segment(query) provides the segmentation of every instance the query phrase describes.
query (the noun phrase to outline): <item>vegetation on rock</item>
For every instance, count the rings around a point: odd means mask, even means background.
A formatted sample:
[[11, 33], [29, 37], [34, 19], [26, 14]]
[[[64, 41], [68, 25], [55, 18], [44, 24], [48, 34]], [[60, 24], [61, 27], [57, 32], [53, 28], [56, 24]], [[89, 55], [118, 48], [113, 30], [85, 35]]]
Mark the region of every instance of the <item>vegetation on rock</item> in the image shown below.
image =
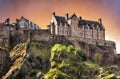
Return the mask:
[[102, 57], [100, 53], [96, 53], [93, 58], [94, 58], [95, 63], [98, 64], [102, 64], [100, 63], [101, 61], [101, 57]]
[[118, 66], [106, 66], [100, 67], [99, 63], [98, 62], [100, 61], [100, 57], [97, 53], [94, 57], [96, 62], [94, 63], [88, 60], [87, 59], [84, 53], [73, 46], [74, 45], [57, 44], [50, 42], [44, 42], [32, 41], [28, 44], [24, 43], [17, 44], [11, 51], [10, 54], [11, 64], [10, 68], [7, 73], [3, 76], [3, 79], [118, 79], [120, 78], [119, 73], [120, 75], [120, 71]]
[[84, 54], [80, 51], [75, 48], [74, 46], [70, 45], [55, 44], [52, 49], [51, 52], [51, 57], [50, 59], [51, 67], [48, 73], [45, 74], [45, 78], [48, 79], [59, 79], [57, 78], [66, 79], [79, 79], [80, 75], [81, 75], [81, 71], [86, 70], [87, 68], [82, 62], [86, 60], [86, 58]]

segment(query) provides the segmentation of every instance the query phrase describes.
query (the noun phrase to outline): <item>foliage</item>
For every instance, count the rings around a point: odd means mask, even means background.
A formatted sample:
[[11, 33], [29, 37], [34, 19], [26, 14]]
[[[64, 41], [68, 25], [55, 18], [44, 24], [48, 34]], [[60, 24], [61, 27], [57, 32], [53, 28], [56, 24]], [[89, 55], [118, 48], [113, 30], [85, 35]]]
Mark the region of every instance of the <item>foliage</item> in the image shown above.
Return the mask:
[[74, 56], [79, 55], [77, 56], [81, 57], [81, 60], [85, 60], [86, 62], [87, 59], [84, 53], [83, 53], [76, 48], [72, 45], [64, 45], [60, 44], [56, 44], [52, 47], [51, 54], [51, 58], [52, 60], [56, 52], [57, 53], [62, 52], [70, 54], [68, 55], [70, 56]]
[[94, 59], [96, 64], [100, 64], [101, 60], [101, 54], [100, 53], [96, 53], [94, 56]]
[[56, 68], [52, 68], [54, 69], [50, 69], [50, 70], [45, 76], [46, 79], [57, 79], [58, 75], [60, 76], [58, 77], [65, 77], [70, 78], [70, 76]]
[[86, 60], [86, 56], [80, 51], [72, 45], [71, 45], [55, 44], [52, 48], [51, 52], [51, 56], [50, 60], [51, 64], [51, 68], [47, 74], [46, 72], [45, 78], [48, 79], [58, 79], [56, 78], [64, 79], [68, 78], [69, 79], [77, 79], [79, 76], [76, 75], [81, 73], [79, 72], [86, 70], [87, 67], [86, 67], [84, 63], [81, 62]]

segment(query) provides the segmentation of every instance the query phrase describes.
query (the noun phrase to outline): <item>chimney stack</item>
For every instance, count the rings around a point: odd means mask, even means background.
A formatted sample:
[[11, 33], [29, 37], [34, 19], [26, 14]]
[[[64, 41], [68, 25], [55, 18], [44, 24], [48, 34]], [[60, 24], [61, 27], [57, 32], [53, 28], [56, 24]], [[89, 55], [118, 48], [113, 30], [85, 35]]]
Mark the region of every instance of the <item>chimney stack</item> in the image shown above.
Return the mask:
[[9, 18], [5, 20], [5, 24], [10, 24], [10, 19]]
[[19, 21], [19, 19], [16, 19], [17, 24]]
[[79, 19], [80, 20], [83, 18], [80, 16]]
[[53, 12], [52, 15], [55, 16], [55, 12]]
[[102, 20], [101, 18], [97, 21], [101, 24], [102, 24]]
[[69, 16], [68, 12], [66, 15], [65, 13], [65, 19], [68, 20]]

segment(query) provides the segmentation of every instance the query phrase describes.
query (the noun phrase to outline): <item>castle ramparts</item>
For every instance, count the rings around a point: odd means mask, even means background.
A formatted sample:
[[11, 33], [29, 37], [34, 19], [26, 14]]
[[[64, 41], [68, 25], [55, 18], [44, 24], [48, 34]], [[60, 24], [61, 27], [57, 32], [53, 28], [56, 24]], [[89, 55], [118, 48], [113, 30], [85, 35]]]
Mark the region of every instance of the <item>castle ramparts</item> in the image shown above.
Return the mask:
[[[54, 12], [52, 15], [52, 21], [50, 21], [50, 25], [48, 25], [48, 29], [42, 29], [36, 24], [30, 21], [23, 17], [20, 18], [22, 19], [17, 19], [15, 23], [10, 24], [9, 19], [5, 20], [5, 22], [1, 23], [0, 26], [0, 31], [1, 35], [0, 40], [0, 46], [2, 47], [9, 48], [10, 45], [13, 46], [21, 42], [25, 42], [29, 37], [30, 41], [45, 41], [49, 42], [53, 41], [58, 42], [58, 43], [63, 41], [66, 42], [70, 41], [73, 45], [85, 52], [86, 52], [87, 57], [90, 58], [97, 52], [101, 53], [103, 57], [106, 57], [106, 54], [108, 54], [108, 59], [109, 57], [108, 61], [112, 63], [116, 61], [116, 59], [115, 61], [117, 55], [116, 50], [116, 46], [115, 42], [111, 41], [105, 40], [105, 29], [100, 18], [99, 22], [95, 21], [93, 21], [83, 20], [82, 18], [78, 18], [74, 13], [70, 18], [67, 13], [66, 17], [56, 16]], [[114, 61], [109, 61], [112, 57], [112, 60]], [[5, 28], [2, 28], [3, 27]]]

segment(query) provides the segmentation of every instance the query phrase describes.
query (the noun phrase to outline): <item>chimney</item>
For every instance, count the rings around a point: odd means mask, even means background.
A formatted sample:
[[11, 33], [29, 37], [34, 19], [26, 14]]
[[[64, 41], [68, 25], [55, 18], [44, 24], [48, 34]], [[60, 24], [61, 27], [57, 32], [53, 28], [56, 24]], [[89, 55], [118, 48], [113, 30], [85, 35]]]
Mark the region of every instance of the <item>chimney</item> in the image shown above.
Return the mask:
[[65, 13], [65, 19], [68, 20], [69, 16], [68, 12], [66, 15]]
[[17, 24], [19, 21], [19, 19], [16, 19]]
[[5, 24], [10, 24], [10, 19], [9, 18], [5, 20]]
[[79, 20], [82, 20], [82, 17], [80, 15]]
[[101, 24], [102, 24], [102, 20], [101, 18], [97, 21]]
[[55, 16], [55, 12], [53, 12], [52, 15]]

